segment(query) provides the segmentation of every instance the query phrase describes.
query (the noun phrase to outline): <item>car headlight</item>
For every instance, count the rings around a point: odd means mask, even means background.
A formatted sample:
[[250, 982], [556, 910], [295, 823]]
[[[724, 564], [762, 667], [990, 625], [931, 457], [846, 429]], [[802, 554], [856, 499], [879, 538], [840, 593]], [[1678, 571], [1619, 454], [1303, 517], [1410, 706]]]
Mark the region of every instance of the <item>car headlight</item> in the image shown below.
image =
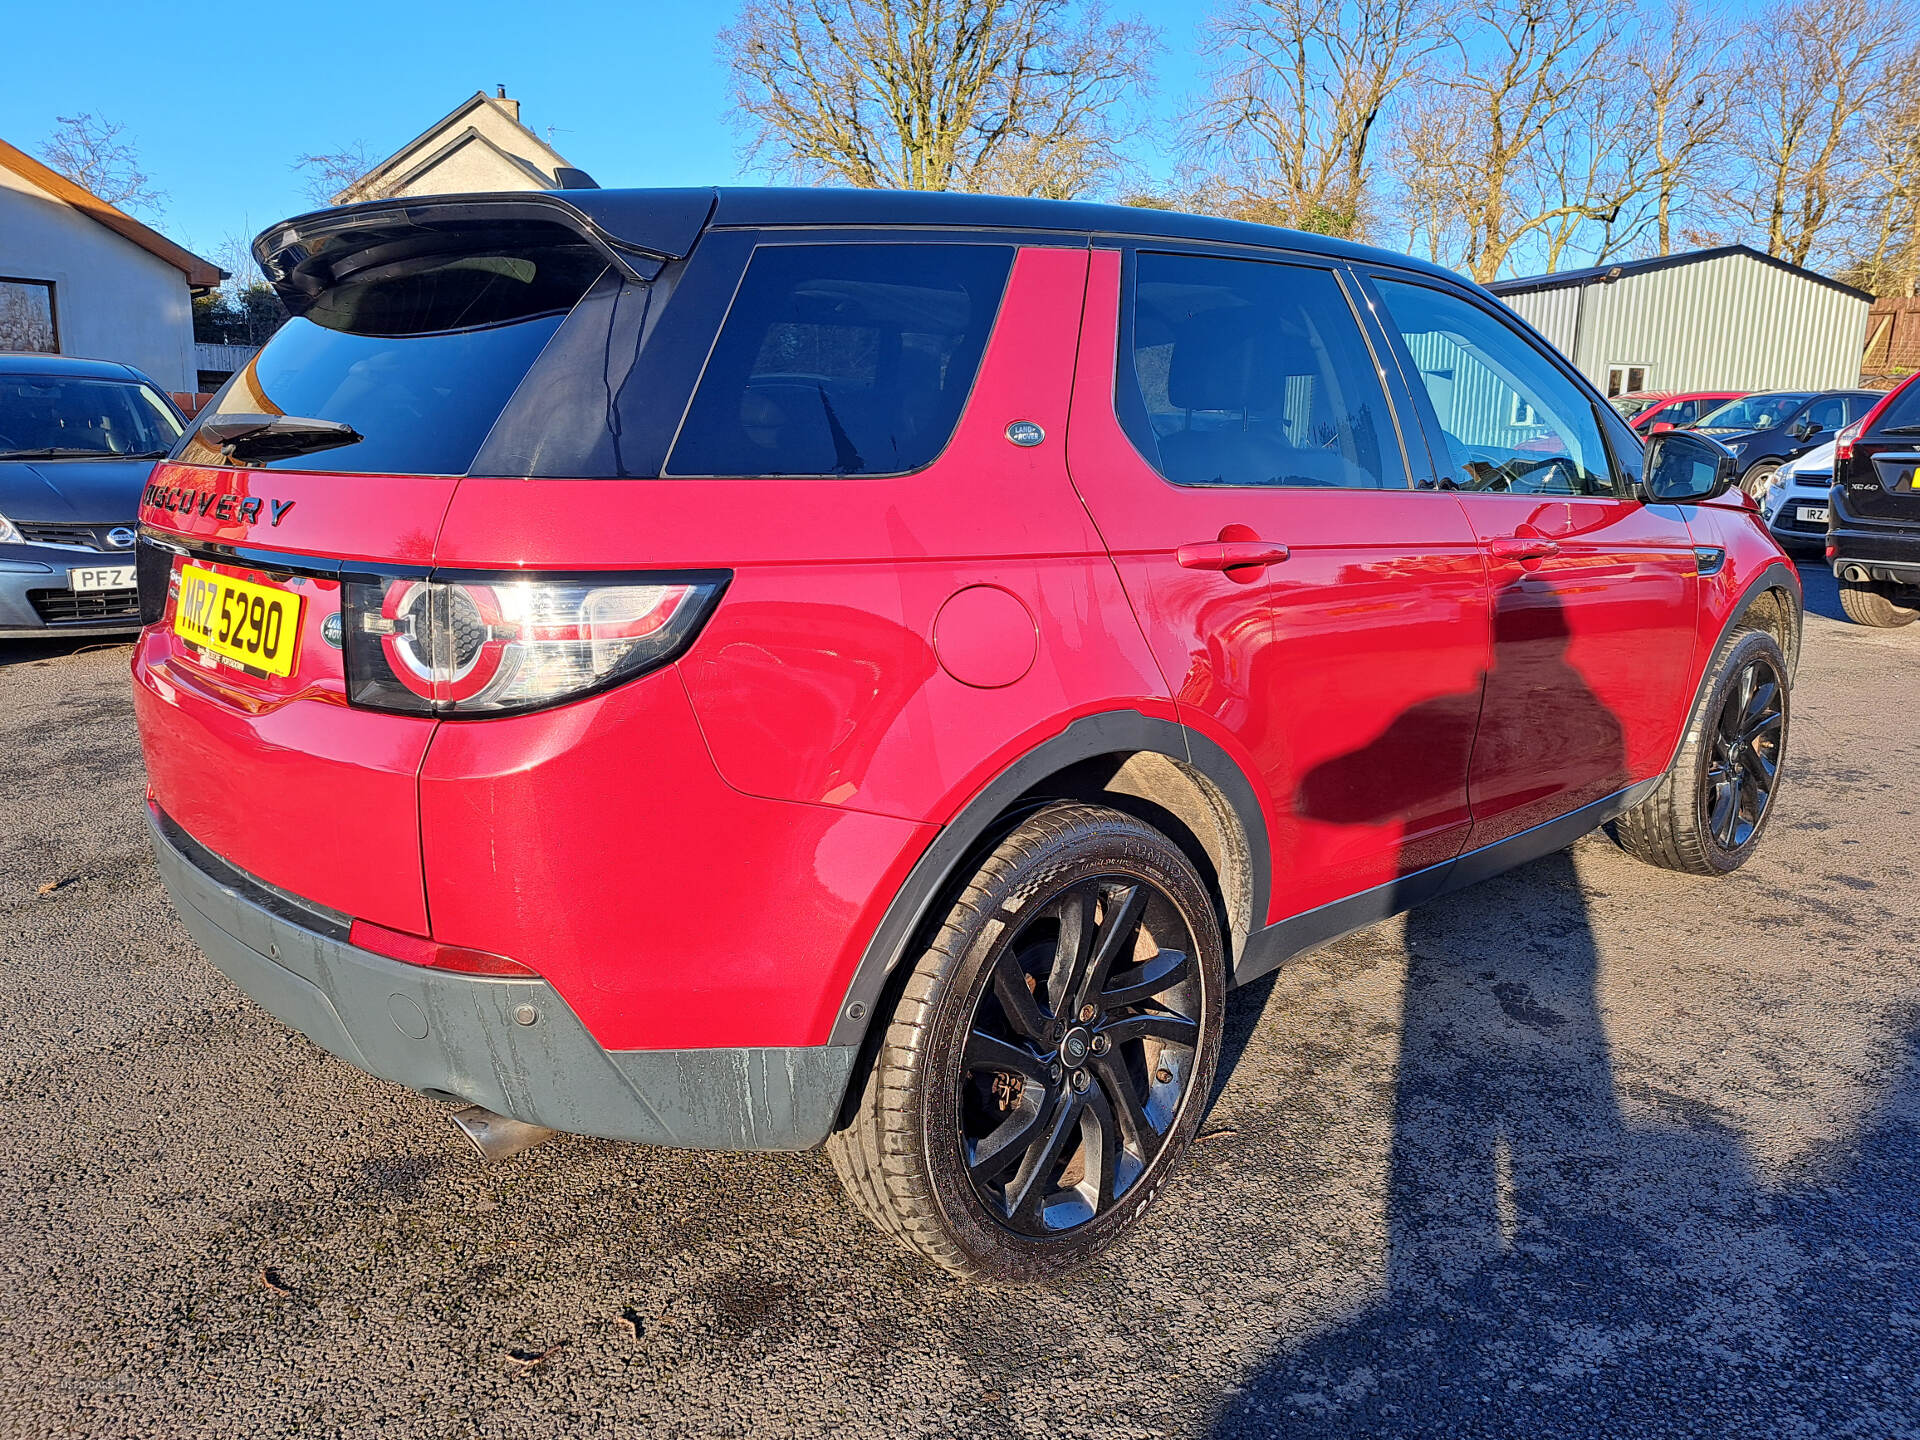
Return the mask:
[[25, 538], [5, 515], [0, 515], [0, 543], [12, 543], [23, 544], [28, 543]]

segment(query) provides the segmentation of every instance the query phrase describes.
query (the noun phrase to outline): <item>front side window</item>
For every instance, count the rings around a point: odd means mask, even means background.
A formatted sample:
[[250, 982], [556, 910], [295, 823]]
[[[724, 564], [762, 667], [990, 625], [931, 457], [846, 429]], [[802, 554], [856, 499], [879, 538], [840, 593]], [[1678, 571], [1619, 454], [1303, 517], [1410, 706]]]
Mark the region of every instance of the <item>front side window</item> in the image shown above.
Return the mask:
[[762, 245], [752, 256], [671, 450], [666, 473], [689, 476], [844, 476], [901, 474], [932, 463], [951, 437], [977, 372], [1010, 270], [1013, 250], [1005, 245], [927, 244]]
[[0, 352], [58, 353], [59, 347], [54, 305], [54, 287], [51, 282], [22, 279], [0, 278]]
[[1406, 487], [1407, 476], [1375, 367], [1346, 296], [1330, 271], [1281, 263], [1165, 253], [1141, 253], [1137, 258], [1129, 343], [1123, 352], [1118, 399], [1123, 421], [1137, 449], [1168, 480], [1184, 486]]
[[48, 459], [106, 457], [153, 458], [167, 454], [182, 429], [169, 405], [150, 387], [129, 381], [0, 374], [0, 460], [29, 458]]
[[1544, 354], [1496, 316], [1462, 298], [1425, 286], [1381, 279], [1378, 288], [1427, 389], [1451, 460], [1454, 481], [1460, 488], [1530, 494], [1611, 495], [1615, 490], [1610, 463], [1591, 400]]

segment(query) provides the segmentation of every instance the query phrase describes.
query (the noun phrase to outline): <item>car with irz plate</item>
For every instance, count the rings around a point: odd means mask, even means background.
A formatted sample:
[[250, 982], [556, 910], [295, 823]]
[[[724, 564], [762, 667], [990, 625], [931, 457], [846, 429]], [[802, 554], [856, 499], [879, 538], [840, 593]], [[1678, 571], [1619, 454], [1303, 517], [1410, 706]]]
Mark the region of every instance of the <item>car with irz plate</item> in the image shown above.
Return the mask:
[[951, 194], [707, 189], [412, 197], [311, 213], [270, 227], [254, 252], [293, 316], [179, 444], [143, 508], [134, 703], [151, 781], [146, 812], [161, 875], [204, 954], [267, 1009], [343, 1060], [444, 1103], [492, 1156], [560, 1132], [741, 1152], [827, 1149], [855, 1208], [926, 1261], [966, 1276], [1031, 1280], [1085, 1261], [1134, 1224], [1210, 1226], [1203, 1190], [1166, 1184], [1215, 1094], [1228, 991], [1339, 935], [1565, 846], [1604, 823], [1650, 864], [1721, 877], [1752, 856], [1771, 818], [1789, 726], [1802, 590], [1714, 439], [1677, 429], [1643, 444], [1575, 368], [1481, 289], [1434, 265], [1316, 235], [1130, 207]]

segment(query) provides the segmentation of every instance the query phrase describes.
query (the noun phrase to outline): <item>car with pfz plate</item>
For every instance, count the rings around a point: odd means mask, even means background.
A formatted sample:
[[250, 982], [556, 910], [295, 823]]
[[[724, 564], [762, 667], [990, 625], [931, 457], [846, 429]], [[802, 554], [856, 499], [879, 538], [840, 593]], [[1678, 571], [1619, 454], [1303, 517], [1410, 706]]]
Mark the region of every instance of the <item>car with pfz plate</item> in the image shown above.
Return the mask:
[[129, 633], [140, 629], [134, 552], [140, 495], [156, 460], [164, 457], [183, 431], [184, 421], [169, 399], [143, 373], [122, 364], [40, 353], [0, 353], [0, 639], [32, 639]]

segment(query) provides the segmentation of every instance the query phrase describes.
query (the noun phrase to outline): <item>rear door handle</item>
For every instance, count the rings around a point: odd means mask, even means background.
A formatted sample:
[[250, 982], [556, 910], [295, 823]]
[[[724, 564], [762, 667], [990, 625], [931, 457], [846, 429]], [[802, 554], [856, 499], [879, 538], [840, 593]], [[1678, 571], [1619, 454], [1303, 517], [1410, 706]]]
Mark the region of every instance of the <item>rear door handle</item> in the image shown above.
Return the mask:
[[1489, 542], [1490, 553], [1497, 558], [1522, 560], [1551, 557], [1560, 554], [1561, 548], [1557, 542], [1541, 537], [1512, 536], [1496, 538]]
[[1208, 541], [1181, 545], [1176, 552], [1177, 564], [1186, 568], [1220, 571], [1255, 569], [1282, 562], [1289, 558], [1290, 551], [1286, 545], [1263, 541]]

